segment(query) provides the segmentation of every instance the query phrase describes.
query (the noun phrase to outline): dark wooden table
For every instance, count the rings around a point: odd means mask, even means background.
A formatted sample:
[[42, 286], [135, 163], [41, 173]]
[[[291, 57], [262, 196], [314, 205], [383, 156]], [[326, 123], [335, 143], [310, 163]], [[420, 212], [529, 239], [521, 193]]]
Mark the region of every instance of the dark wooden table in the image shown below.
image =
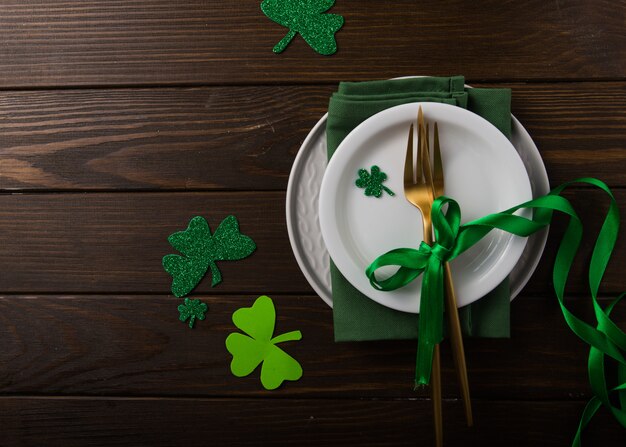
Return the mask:
[[[343, 15], [347, 23], [337, 35], [339, 51], [331, 57], [318, 56], [298, 36], [281, 56], [270, 51], [286, 30], [263, 16], [259, 1], [170, 0], [76, 1], [24, 0], [0, 2], [0, 441], [1, 446], [104, 445], [144, 446], [199, 445], [432, 445], [431, 412], [427, 394], [412, 392], [415, 342], [333, 343], [332, 311], [310, 288], [291, 253], [285, 221], [285, 193], [290, 166], [307, 132], [325, 112], [329, 96], [340, 80], [366, 80], [408, 75], [465, 75], [471, 85], [513, 88], [513, 110], [539, 146], [553, 185], [581, 176], [597, 176], [611, 185], [626, 218], [626, 3], [611, 1], [356, 1], [338, 0], [332, 11]], [[590, 391], [586, 373], [587, 347], [567, 329], [551, 288], [551, 264], [565, 222], [554, 224], [546, 253], [534, 277], [512, 305], [512, 339], [502, 340], [467, 339], [466, 346], [477, 427], [466, 430], [447, 344], [443, 349], [445, 436], [447, 446], [569, 446]], [[208, 318], [191, 330], [177, 320], [179, 300], [169, 293], [170, 278], [161, 267], [161, 256], [172, 252], [165, 238], [195, 215], [205, 215], [213, 227], [228, 214], [237, 214], [243, 228], [258, 244], [257, 253], [242, 262], [220, 264], [225, 281], [213, 289], [205, 279], [195, 294], [209, 304]], [[231, 376], [224, 339], [233, 329], [231, 313], [263, 293], [275, 298], [281, 331], [301, 329], [305, 338], [287, 349], [302, 363], [305, 377], [274, 392], [263, 391], [256, 375], [241, 379]], [[606, 206], [606, 199], [588, 188], [576, 188], [569, 195], [591, 228], [568, 291], [568, 306], [592, 322], [584, 270], [597, 224], [596, 206]], [[624, 445], [626, 432], [602, 409], [585, 434], [585, 446]], [[621, 237], [601, 288], [606, 299], [626, 289], [626, 237]], [[626, 310], [615, 315], [615, 321], [626, 328]]]

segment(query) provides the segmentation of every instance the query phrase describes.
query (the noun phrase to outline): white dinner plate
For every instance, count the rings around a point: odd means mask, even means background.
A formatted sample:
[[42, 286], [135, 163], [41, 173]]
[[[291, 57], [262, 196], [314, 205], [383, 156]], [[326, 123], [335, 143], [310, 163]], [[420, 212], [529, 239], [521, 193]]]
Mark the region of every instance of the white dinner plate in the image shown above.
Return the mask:
[[[347, 280], [365, 295], [383, 305], [400, 311], [417, 313], [419, 309], [421, 278], [406, 286], [391, 293], [373, 289], [364, 273], [367, 266], [379, 255], [399, 247], [418, 247], [422, 239], [421, 214], [403, 196], [403, 171], [408, 129], [411, 122], [415, 123], [419, 102], [390, 108], [371, 117], [352, 131], [339, 146], [329, 163], [322, 181], [319, 203], [319, 219], [324, 242], [335, 264]], [[479, 116], [462, 108], [440, 103], [421, 103], [427, 122], [438, 122], [447, 195], [460, 203], [463, 223], [491, 213], [503, 210], [532, 198], [530, 183], [524, 164], [510, 141], [495, 127]], [[501, 231], [494, 231], [451, 263], [459, 306], [464, 306], [484, 296], [502, 281], [513, 269], [523, 252], [527, 240]], [[396, 192], [395, 196], [384, 195], [380, 198], [368, 197], [355, 184], [358, 170], [362, 168], [370, 170], [375, 164], [389, 176], [384, 185]], [[383, 274], [394, 271], [390, 267]]]

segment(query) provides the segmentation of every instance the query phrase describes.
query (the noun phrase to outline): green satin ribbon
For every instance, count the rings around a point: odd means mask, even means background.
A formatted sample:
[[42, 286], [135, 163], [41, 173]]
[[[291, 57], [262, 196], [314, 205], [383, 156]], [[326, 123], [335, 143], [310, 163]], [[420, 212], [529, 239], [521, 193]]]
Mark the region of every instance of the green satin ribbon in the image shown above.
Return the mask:
[[[564, 184], [552, 190], [549, 194], [497, 213], [460, 225], [460, 207], [454, 200], [443, 196], [433, 202], [432, 213], [435, 242], [430, 246], [422, 242], [419, 249], [402, 248], [391, 251], [377, 258], [365, 271], [372, 285], [379, 290], [392, 290], [405, 286], [423, 273], [420, 307], [420, 323], [418, 335], [418, 351], [416, 363], [416, 385], [428, 384], [430, 380], [433, 347], [443, 339], [443, 264], [453, 259], [475, 244], [493, 229], [499, 229], [523, 237], [529, 236], [550, 224], [553, 212], [557, 211], [570, 217], [558, 249], [553, 270], [554, 289], [566, 323], [577, 336], [591, 346], [588, 363], [589, 379], [594, 395], [584, 410], [573, 445], [579, 447], [581, 433], [601, 405], [608, 408], [621, 425], [626, 429], [626, 334], [610, 318], [610, 313], [623, 296], [619, 297], [603, 310], [597, 300], [598, 289], [617, 238], [620, 220], [618, 208], [614, 197], [606, 184], [594, 178], [583, 178]], [[564, 301], [564, 292], [569, 273], [580, 244], [583, 228], [582, 222], [568, 200], [560, 195], [564, 189], [576, 183], [591, 185], [604, 191], [610, 197], [610, 204], [594, 247], [589, 267], [589, 287], [597, 324], [593, 327], [577, 317], [566, 308]], [[617, 386], [611, 389], [607, 386], [604, 367], [606, 356], [617, 362]], [[390, 278], [378, 280], [375, 273], [378, 268], [391, 265], [400, 267]], [[532, 220], [514, 213], [521, 210], [533, 210]], [[447, 204], [447, 212], [442, 211]]]

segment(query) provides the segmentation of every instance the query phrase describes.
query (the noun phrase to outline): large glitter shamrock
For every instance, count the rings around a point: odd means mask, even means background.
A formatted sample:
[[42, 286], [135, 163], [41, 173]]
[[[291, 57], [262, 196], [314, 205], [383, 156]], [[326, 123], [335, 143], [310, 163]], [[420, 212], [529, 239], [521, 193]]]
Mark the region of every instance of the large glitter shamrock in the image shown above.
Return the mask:
[[323, 55], [329, 55], [336, 52], [337, 47], [334, 35], [345, 22], [341, 15], [323, 13], [333, 6], [335, 0], [263, 0], [261, 8], [265, 15], [273, 21], [290, 29], [289, 33], [272, 49], [276, 53], [281, 53], [299, 32], [306, 42], [317, 52]]
[[241, 308], [233, 313], [232, 320], [237, 327], [247, 334], [231, 333], [226, 340], [226, 347], [233, 357], [231, 364], [231, 372], [238, 377], [243, 377], [250, 374], [262, 363], [260, 378], [265, 389], [272, 390], [277, 388], [286, 380], [296, 381], [302, 377], [302, 369], [299, 362], [275, 345], [282, 342], [299, 340], [303, 337], [300, 331], [292, 331], [272, 338], [276, 317], [273, 301], [267, 296], [259, 296], [251, 308]]
[[162, 262], [163, 267], [173, 278], [171, 289], [173, 294], [178, 297], [185, 296], [195, 288], [210, 267], [212, 276], [212, 287], [221, 282], [221, 274], [215, 261], [232, 260], [238, 260], [249, 256], [256, 248], [254, 241], [249, 237], [240, 233], [237, 218], [231, 215], [223, 220], [213, 235], [207, 222], [202, 216], [196, 216], [191, 220], [187, 229], [169, 236], [168, 241], [175, 249], [181, 252], [184, 256], [172, 254], [164, 256]]
[[184, 303], [178, 306], [179, 316], [180, 321], [184, 322], [189, 319], [189, 327], [192, 329], [196, 318], [200, 320], [205, 320], [205, 314], [208, 308], [206, 304], [201, 302], [199, 299], [193, 299], [185, 298]]
[[371, 174], [365, 169], [359, 169], [358, 173], [359, 177], [355, 182], [356, 186], [360, 188], [365, 188], [365, 196], [373, 196], [380, 198], [383, 192], [384, 191], [393, 197], [395, 194], [391, 190], [381, 184], [388, 178], [386, 174], [380, 170], [378, 166], [375, 165], [371, 167]]

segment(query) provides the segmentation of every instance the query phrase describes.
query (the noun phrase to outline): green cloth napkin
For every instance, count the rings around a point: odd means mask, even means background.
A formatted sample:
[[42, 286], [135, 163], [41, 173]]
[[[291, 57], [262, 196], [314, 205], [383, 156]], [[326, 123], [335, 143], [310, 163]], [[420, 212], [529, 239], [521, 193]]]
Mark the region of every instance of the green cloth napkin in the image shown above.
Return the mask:
[[[450, 104], [465, 108], [488, 120], [509, 138], [511, 133], [511, 89], [464, 89], [464, 76], [448, 77], [430, 77], [360, 82], [341, 82], [338, 91], [331, 96], [326, 127], [328, 154], [329, 159], [341, 142], [357, 125], [378, 112], [397, 105], [414, 102], [437, 102]], [[419, 315], [397, 311], [383, 306], [368, 298], [351, 285], [331, 262], [331, 272], [335, 341], [355, 341], [417, 338]], [[459, 310], [463, 333], [467, 336], [484, 337], [510, 337], [509, 315], [510, 293], [508, 280], [506, 280], [485, 297]]]

